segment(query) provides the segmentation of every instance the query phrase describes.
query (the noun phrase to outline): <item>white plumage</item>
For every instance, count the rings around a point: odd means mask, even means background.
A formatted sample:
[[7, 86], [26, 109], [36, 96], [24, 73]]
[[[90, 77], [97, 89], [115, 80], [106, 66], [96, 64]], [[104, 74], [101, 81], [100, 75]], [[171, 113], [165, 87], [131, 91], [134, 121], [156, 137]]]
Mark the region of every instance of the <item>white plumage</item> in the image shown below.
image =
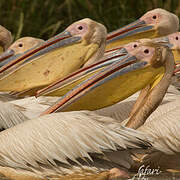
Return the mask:
[[[122, 127], [121, 125], [111, 118], [101, 116], [89, 111], [82, 111], [78, 113], [74, 111], [74, 112], [57, 113], [48, 115], [27, 121], [18, 125], [3, 131], [0, 134], [0, 165], [10, 167], [36, 171], [41, 172], [46, 176], [51, 170], [51, 173], [57, 173], [57, 171], [62, 172], [59, 174], [74, 172], [73, 168], [81, 170], [85, 168], [98, 172], [109, 169], [113, 167], [119, 167], [130, 168], [132, 162], [129, 149], [147, 148], [149, 146], [148, 139], [144, 134], [128, 128]], [[122, 151], [123, 156], [120, 155]]]
[[[149, 135], [154, 139], [152, 143], [153, 147], [151, 151], [149, 151], [141, 158], [142, 164], [153, 165], [157, 167], [159, 166], [163, 169], [180, 169], [180, 160], [179, 162], [180, 154], [180, 97], [180, 91], [176, 90], [174, 87], [170, 86], [160, 106], [151, 114], [143, 125], [136, 130], [138, 130], [143, 132]], [[100, 114], [104, 114], [113, 118], [120, 122], [124, 125], [128, 122], [128, 117], [131, 110], [135, 102], [135, 99], [139, 96], [136, 94], [131, 97], [120, 103], [113, 106], [96, 111], [96, 113]]]

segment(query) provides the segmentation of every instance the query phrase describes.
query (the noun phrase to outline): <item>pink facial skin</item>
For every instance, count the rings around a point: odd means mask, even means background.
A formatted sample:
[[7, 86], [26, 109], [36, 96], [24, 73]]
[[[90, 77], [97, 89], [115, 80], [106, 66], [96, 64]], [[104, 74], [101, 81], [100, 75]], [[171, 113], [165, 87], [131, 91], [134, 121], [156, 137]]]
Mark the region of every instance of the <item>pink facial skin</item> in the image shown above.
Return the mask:
[[76, 22], [78, 23], [74, 23], [67, 28], [66, 31], [68, 31], [72, 34], [71, 35], [75, 36], [73, 35], [84, 36], [89, 30], [89, 28], [87, 23], [83, 22]]
[[129, 52], [137, 48], [137, 46], [138, 48], [140, 43], [136, 42], [133, 42], [129, 43], [123, 47]]
[[[170, 44], [174, 44], [173, 45], [172, 49], [175, 49], [180, 55], [180, 32], [175, 32], [177, 33], [174, 33], [168, 36], [168, 37]], [[176, 65], [175, 66], [174, 74], [180, 74], [180, 59], [176, 59], [175, 62]]]
[[158, 34], [158, 35], [163, 36], [167, 36], [169, 34], [177, 32], [179, 28], [179, 21], [178, 17], [174, 14], [167, 11], [163, 9], [157, 8], [159, 9], [155, 9], [148, 12], [139, 19], [142, 20], [146, 22], [146, 24], [154, 26], [154, 29], [156, 29]]
[[159, 13], [151, 12], [146, 13], [145, 15], [140, 18], [140, 20], [144, 20], [147, 24], [151, 25], [155, 25], [159, 23], [162, 19], [163, 18], [161, 14]]
[[137, 47], [136, 49], [130, 51], [130, 54], [134, 55], [139, 59], [147, 62], [150, 63], [152, 58], [153, 57], [155, 52], [155, 48], [147, 46], [139, 46], [141, 47]]
[[129, 43], [124, 46], [124, 49], [125, 47], [128, 52], [138, 48], [140, 45], [140, 44], [145, 43], [151, 41], [151, 39], [143, 38], [145, 39], [142, 39]]
[[175, 49], [180, 50], [180, 32], [175, 32], [177, 33], [174, 33], [170, 35], [168, 35], [168, 37], [170, 44], [174, 44], [173, 45], [172, 49]]

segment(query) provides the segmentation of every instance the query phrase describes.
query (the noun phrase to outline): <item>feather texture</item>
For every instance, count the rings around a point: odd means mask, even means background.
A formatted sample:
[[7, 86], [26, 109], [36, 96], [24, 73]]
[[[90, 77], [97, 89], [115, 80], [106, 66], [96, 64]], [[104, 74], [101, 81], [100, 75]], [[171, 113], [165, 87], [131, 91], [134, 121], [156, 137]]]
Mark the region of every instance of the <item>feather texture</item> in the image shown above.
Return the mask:
[[[101, 165], [103, 170], [102, 162], [98, 165], [95, 164], [96, 158], [109, 162], [111, 168], [114, 160], [120, 167], [125, 165], [120, 161], [121, 157], [115, 159], [111, 158], [114, 152], [126, 151], [130, 149], [146, 148], [150, 145], [146, 136], [142, 133], [123, 127], [118, 123], [112, 119], [107, 117], [98, 116], [92, 112], [86, 111], [76, 112], [57, 113], [48, 115], [24, 122], [16, 126], [1, 132], [0, 137], [1, 146], [0, 151], [0, 165], [10, 167], [32, 170], [42, 171], [46, 169], [56, 170], [58, 169], [65, 173], [62, 169], [70, 169], [74, 167], [84, 167], [84, 165], [89, 167], [89, 162], [93, 170], [93, 166], [97, 168]], [[124, 166], [130, 167], [129, 163]], [[109, 166], [105, 163], [104, 167]], [[109, 160], [105, 160], [108, 156]], [[128, 159], [127, 157], [121, 159]]]
[[19, 107], [17, 107], [14, 105], [6, 102], [6, 103], [0, 101], [0, 129], [5, 129], [15, 126], [15, 125], [23, 122], [27, 120], [29, 119], [19, 110]]
[[156, 139], [153, 144], [153, 145], [156, 149], [161, 151], [167, 154], [175, 154], [179, 152], [180, 152], [180, 138], [179, 140], [180, 134], [180, 96], [177, 96], [177, 98], [175, 101], [163, 104], [156, 112], [158, 115], [150, 117], [152, 118], [137, 130], [139, 130], [145, 132], [149, 134]]

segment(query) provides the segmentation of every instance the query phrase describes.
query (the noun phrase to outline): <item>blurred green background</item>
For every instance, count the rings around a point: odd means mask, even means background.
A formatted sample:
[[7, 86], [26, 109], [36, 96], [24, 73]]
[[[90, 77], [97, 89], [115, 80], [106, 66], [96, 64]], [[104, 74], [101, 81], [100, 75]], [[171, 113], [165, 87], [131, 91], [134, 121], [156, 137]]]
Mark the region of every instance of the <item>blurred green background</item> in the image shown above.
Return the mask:
[[149, 10], [160, 7], [175, 13], [180, 16], [180, 0], [0, 0], [0, 24], [4, 26], [11, 31], [15, 40], [21, 37], [26, 36], [30, 36], [42, 38], [47, 39], [60, 32], [73, 22], [83, 18], [88, 17], [102, 23], [107, 27], [109, 32], [131, 22], [140, 17]]

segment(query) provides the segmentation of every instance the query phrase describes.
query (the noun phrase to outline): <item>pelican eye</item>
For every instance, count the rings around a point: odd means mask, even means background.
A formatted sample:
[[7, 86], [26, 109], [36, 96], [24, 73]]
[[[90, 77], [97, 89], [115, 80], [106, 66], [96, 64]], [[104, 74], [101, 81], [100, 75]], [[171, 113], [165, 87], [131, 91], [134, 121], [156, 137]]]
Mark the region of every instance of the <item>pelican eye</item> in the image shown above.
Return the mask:
[[155, 15], [151, 18], [156, 19], [158, 17]]
[[83, 30], [83, 27], [81, 26], [78, 27], [79, 30]]
[[21, 43], [17, 46], [22, 47], [23, 47], [23, 44]]
[[179, 39], [177, 35], [175, 39], [178, 40]]
[[148, 54], [150, 52], [148, 51], [150, 50], [146, 49], [145, 48], [144, 53]]
[[137, 44], [133, 44], [135, 45], [132, 47], [136, 48], [137, 46]]

